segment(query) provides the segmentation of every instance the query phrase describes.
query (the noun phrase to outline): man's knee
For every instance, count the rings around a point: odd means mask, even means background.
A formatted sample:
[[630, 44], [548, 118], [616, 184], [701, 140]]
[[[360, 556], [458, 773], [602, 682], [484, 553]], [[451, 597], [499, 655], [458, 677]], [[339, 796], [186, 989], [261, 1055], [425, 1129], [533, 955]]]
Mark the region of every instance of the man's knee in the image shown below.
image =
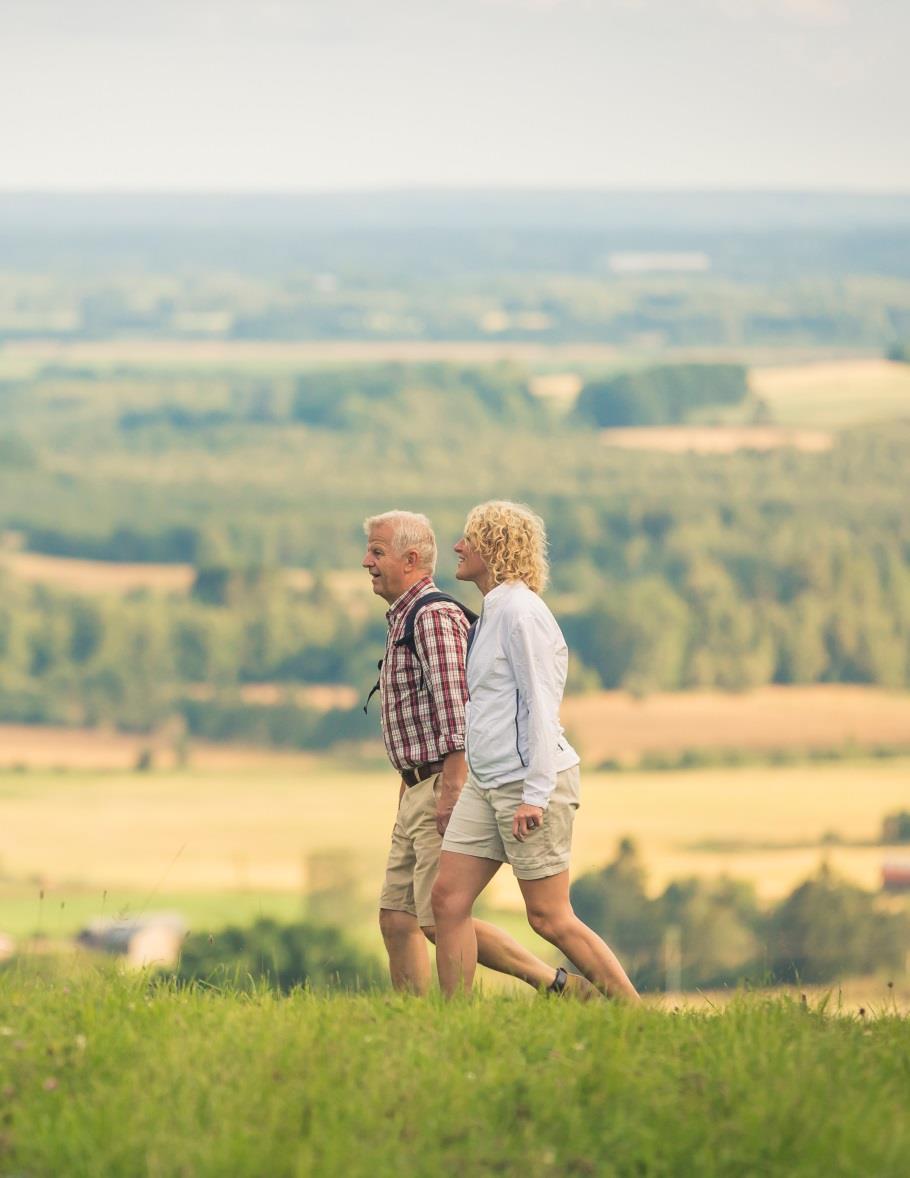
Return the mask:
[[381, 932], [386, 943], [404, 940], [414, 935], [418, 928], [416, 917], [406, 912], [381, 908], [379, 912], [379, 923]]

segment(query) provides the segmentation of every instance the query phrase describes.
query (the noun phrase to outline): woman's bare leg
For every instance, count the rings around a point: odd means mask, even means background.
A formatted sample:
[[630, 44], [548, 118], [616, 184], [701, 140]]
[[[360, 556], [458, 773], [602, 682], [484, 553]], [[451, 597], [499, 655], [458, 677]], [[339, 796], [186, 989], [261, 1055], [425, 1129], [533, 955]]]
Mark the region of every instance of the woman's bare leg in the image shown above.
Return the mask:
[[638, 1002], [640, 997], [616, 956], [605, 942], [575, 915], [569, 899], [569, 875], [566, 871], [544, 879], [518, 881], [525, 901], [529, 923], [538, 934], [555, 946], [595, 985], [608, 996]]
[[499, 861], [442, 850], [440, 857], [439, 869], [432, 895], [436, 934], [437, 964], [440, 986], [444, 995], [449, 999], [459, 992], [470, 992], [476, 970], [478, 949], [476, 932], [472, 917], [473, 904], [501, 865]]

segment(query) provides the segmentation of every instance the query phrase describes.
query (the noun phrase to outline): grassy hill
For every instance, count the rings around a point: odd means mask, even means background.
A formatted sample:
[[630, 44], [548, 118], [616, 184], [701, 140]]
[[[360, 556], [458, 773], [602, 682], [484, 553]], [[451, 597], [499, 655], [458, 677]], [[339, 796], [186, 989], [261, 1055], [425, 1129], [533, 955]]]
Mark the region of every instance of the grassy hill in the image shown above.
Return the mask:
[[509, 1175], [739, 1177], [746, 1174], [786, 1175], [791, 1178], [868, 1174], [889, 1178], [904, 1174], [910, 1142], [910, 1021], [891, 1012], [837, 1017], [830, 1006], [742, 997], [717, 1015], [497, 998], [450, 1006], [383, 995], [351, 997], [296, 992], [285, 1000], [263, 990], [251, 997], [204, 989], [179, 990], [93, 971], [65, 984], [19, 972], [0, 975], [0, 1085], [5, 1109], [0, 1137], [0, 1173], [45, 1176], [292, 1176]]

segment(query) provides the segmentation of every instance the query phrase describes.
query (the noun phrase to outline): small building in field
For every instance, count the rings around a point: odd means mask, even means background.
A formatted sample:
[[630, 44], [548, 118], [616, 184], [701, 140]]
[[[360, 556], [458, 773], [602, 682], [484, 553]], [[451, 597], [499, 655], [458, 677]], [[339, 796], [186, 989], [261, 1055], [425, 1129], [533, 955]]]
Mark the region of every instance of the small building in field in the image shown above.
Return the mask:
[[899, 857], [885, 860], [882, 866], [882, 889], [889, 892], [910, 892], [910, 857]]
[[127, 965], [132, 968], [160, 967], [169, 968], [176, 965], [187, 929], [182, 917], [175, 913], [159, 913], [121, 919], [96, 919], [77, 934], [77, 941], [84, 947], [124, 957]]

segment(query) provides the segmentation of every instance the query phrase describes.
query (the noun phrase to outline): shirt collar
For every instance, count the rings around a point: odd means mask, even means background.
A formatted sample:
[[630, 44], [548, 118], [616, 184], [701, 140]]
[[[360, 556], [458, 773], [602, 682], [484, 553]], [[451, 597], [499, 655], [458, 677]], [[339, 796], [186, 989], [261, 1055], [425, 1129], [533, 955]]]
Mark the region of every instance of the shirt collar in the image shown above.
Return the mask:
[[393, 602], [386, 614], [386, 618], [390, 623], [418, 597], [428, 588], [433, 586], [432, 576], [427, 575], [410, 587]]

